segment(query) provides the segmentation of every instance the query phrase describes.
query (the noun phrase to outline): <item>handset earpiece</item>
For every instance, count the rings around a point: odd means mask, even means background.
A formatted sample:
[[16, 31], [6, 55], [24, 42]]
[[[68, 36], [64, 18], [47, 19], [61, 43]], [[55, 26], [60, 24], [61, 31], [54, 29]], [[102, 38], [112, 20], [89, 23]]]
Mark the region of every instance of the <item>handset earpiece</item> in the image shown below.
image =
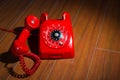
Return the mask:
[[[25, 26], [18, 38], [15, 40], [12, 46], [11, 50], [13, 54], [14, 55], [19, 57], [20, 63], [24, 72], [29, 75], [33, 74], [36, 70], [40, 64], [40, 58], [36, 55], [30, 52], [29, 51], [28, 46], [27, 48], [26, 42], [29, 36], [30, 36], [30, 32], [35, 29], [38, 28], [39, 24], [39, 19], [36, 17], [32, 15], [30, 15], [26, 17], [25, 22]], [[30, 58], [34, 61], [34, 64], [32, 68], [30, 69], [27, 68], [24, 61], [24, 57], [23, 59], [24, 56]]]

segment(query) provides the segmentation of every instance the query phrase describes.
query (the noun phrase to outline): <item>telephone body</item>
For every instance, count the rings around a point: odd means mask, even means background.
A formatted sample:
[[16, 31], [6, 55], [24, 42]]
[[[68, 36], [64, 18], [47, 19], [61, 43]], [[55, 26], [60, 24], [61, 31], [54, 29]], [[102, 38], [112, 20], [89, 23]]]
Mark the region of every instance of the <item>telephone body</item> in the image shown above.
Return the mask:
[[[55, 19], [57, 20], [49, 19], [47, 13], [43, 13], [40, 18], [40, 20], [36, 17], [32, 15], [27, 16], [25, 20], [25, 26], [20, 35], [13, 43], [11, 50], [14, 55], [18, 57], [19, 57], [21, 66], [22, 66], [24, 72], [29, 75], [33, 74], [37, 69], [40, 64], [40, 59], [56, 59], [69, 58], [73, 58], [74, 56], [74, 43], [73, 38], [72, 25], [70, 20], [70, 16], [69, 13], [65, 12], [64, 12], [62, 16], [62, 19]], [[26, 44], [25, 44], [27, 40], [30, 35], [30, 32], [35, 29], [36, 29], [39, 28], [39, 45], [39, 55], [37, 55], [31, 52], [29, 52], [29, 49]], [[32, 68], [30, 69], [27, 68], [23, 57], [28, 57], [32, 59], [35, 62]], [[33, 43], [34, 45], [34, 42]]]

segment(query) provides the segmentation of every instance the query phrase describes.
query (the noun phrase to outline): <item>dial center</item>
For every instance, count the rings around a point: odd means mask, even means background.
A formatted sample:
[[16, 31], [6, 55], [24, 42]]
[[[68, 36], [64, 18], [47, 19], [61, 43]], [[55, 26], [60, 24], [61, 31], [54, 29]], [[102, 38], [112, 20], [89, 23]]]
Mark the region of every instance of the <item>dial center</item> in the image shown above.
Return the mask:
[[60, 34], [56, 32], [57, 33], [54, 33], [55, 38], [56, 37], [59, 37], [60, 35]]
[[58, 41], [59, 40], [61, 36], [61, 32], [58, 30], [53, 30], [51, 33], [51, 38], [56, 41]]

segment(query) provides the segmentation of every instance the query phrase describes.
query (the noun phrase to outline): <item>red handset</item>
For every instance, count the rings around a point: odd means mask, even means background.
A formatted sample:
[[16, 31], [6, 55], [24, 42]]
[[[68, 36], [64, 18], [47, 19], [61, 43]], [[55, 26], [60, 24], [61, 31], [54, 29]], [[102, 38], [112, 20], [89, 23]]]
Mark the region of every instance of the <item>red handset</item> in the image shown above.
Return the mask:
[[[19, 57], [20, 61], [20, 63], [25, 73], [29, 75], [33, 74], [39, 66], [40, 64], [40, 57], [39, 57], [33, 53], [29, 52], [28, 50], [29, 50], [26, 44], [26, 42], [29, 36], [30, 36], [30, 32], [34, 29], [38, 28], [39, 24], [39, 19], [36, 17], [32, 15], [30, 15], [26, 18], [25, 22], [25, 26], [20, 35], [14, 42], [12, 47], [11, 50], [14, 55]], [[23, 59], [24, 55], [26, 57], [32, 58], [31, 59], [35, 62], [32, 68], [30, 69], [27, 68], [24, 61], [24, 57]]]

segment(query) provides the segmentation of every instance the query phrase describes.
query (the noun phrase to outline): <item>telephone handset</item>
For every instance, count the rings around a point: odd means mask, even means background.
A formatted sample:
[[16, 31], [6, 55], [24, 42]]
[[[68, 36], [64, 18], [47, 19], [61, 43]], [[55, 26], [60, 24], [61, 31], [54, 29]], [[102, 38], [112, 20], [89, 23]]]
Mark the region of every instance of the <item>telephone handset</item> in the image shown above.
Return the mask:
[[[40, 20], [36, 17], [32, 15], [30, 15], [26, 18], [25, 22], [25, 26], [19, 37], [15, 40], [11, 49], [13, 54], [16, 56], [18, 56], [20, 60], [20, 63], [25, 73], [29, 75], [33, 74], [36, 70], [40, 64], [40, 58], [43, 59], [52, 59], [73, 58], [74, 56], [74, 43], [73, 38], [72, 25], [70, 19], [70, 15], [66, 12], [64, 12], [62, 16], [62, 19], [55, 19], [57, 20], [49, 19], [47, 13], [43, 13], [40, 18]], [[33, 53], [29, 52], [28, 53], [28, 48], [26, 44], [25, 43], [29, 36], [30, 36], [30, 32], [38, 27], [39, 29], [39, 47], [39, 57]], [[31, 58], [35, 63], [31, 69], [28, 69], [26, 66], [23, 57], [25, 56]]]
[[[40, 64], [40, 58], [36, 55], [35, 54], [28, 51], [29, 50], [26, 44], [25, 44], [27, 40], [30, 35], [30, 32], [35, 29], [38, 28], [39, 24], [39, 19], [36, 17], [32, 15], [30, 15], [26, 18], [25, 22], [25, 26], [20, 35], [14, 42], [12, 47], [11, 50], [14, 55], [19, 57], [20, 63], [22, 67], [24, 72], [29, 75], [33, 74], [39, 66]], [[34, 61], [34, 65], [33, 66], [31, 69], [28, 69], [25, 64], [24, 57], [23, 59], [24, 56], [30, 58]]]

